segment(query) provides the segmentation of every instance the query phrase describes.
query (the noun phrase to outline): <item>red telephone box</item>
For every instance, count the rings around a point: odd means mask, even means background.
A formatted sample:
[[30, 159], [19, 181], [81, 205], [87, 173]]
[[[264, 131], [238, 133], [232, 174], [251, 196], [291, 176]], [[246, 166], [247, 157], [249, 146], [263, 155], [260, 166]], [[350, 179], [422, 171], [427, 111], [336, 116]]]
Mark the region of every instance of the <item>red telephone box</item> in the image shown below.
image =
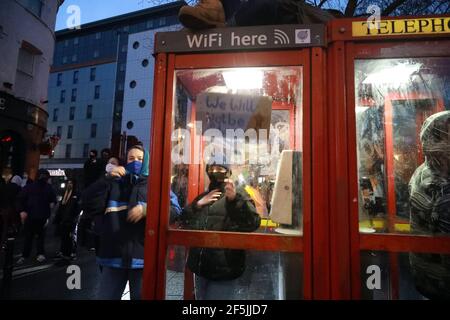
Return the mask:
[[[419, 279], [427, 273], [419, 271], [415, 262], [418, 256], [443, 261], [450, 252], [450, 238], [443, 232], [418, 232], [411, 223], [413, 219], [408, 189], [414, 172], [418, 172], [425, 159], [422, 149], [420, 136], [423, 123], [431, 115], [449, 109], [448, 86], [450, 58], [449, 17], [434, 17], [382, 18], [377, 28], [370, 29], [370, 22], [362, 19], [346, 19], [332, 21], [328, 26], [330, 38], [328, 48], [328, 92], [334, 103], [329, 105], [329, 146], [345, 152], [330, 153], [330, 176], [334, 184], [330, 186], [331, 204], [336, 210], [330, 217], [332, 298], [371, 299], [417, 299], [430, 298]], [[371, 282], [377, 273], [381, 275], [379, 283]], [[450, 265], [441, 269], [449, 273]], [[434, 272], [430, 266], [428, 273]], [[333, 85], [341, 83], [346, 86]]]
[[[313, 159], [312, 139], [316, 152], [325, 152], [324, 133], [319, 133], [313, 138], [311, 126], [324, 126], [324, 79], [322, 71], [325, 65], [325, 27], [317, 25], [281, 26], [215, 29], [199, 33], [179, 32], [161, 33], [156, 36], [156, 58], [152, 132], [151, 173], [148, 202], [152, 207], [147, 224], [147, 230], [143, 293], [146, 299], [193, 298], [194, 276], [184, 265], [190, 248], [242, 249], [246, 251], [246, 269], [239, 281], [246, 281], [250, 293], [244, 297], [256, 299], [291, 299], [327, 297], [327, 265], [322, 263], [327, 251], [328, 242], [324, 236], [312, 247], [313, 228], [317, 228], [317, 238], [328, 223], [319, 223], [326, 214], [325, 202], [319, 201], [313, 210], [312, 188], [317, 188], [316, 196], [321, 196], [321, 186], [312, 186], [311, 175], [315, 170], [318, 176], [324, 174], [325, 158]], [[234, 151], [230, 157], [236, 160], [231, 166], [233, 180], [237, 188], [242, 187], [254, 196], [253, 200], [263, 202], [256, 206], [262, 222], [254, 232], [214, 231], [188, 227], [172, 222], [169, 216], [170, 207], [169, 194], [172, 186], [185, 207], [208, 187], [209, 181], [205, 172], [206, 154], [212, 143], [207, 138], [208, 128], [224, 134], [227, 130], [255, 130], [257, 136], [231, 141], [236, 148], [245, 145], [243, 151]], [[281, 187], [276, 178], [281, 174], [293, 181], [277, 194], [288, 193], [294, 204], [274, 213], [270, 208], [271, 194]], [[291, 163], [282, 174], [276, 172], [284, 150], [291, 150]], [[277, 220], [288, 214], [293, 222], [285, 230]], [[266, 162], [260, 161], [264, 152], [260, 144], [265, 138], [269, 146]], [[314, 209], [318, 224], [314, 227], [311, 220]], [[226, 154], [230, 139], [224, 135]], [[284, 204], [276, 199], [274, 207]], [[259, 141], [256, 150], [251, 141]], [[174, 281], [182, 291], [173, 288]], [[317, 253], [316, 257], [311, 256], [314, 249]], [[317, 280], [313, 288], [314, 276]]]

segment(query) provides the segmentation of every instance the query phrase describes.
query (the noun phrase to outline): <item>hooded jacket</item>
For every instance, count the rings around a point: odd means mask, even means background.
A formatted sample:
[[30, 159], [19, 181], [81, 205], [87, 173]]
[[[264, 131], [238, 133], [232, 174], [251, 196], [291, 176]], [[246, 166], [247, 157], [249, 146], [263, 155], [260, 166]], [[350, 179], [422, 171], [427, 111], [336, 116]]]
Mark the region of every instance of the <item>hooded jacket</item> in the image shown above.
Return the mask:
[[[417, 168], [409, 182], [411, 231], [416, 234], [437, 235], [450, 235], [450, 139], [449, 135], [450, 125], [450, 111], [443, 111], [430, 116], [424, 123], [421, 130], [420, 137], [425, 158], [425, 162]], [[428, 298], [450, 299], [450, 255], [427, 253], [410, 253], [410, 260], [411, 267], [417, 289]]]
[[[236, 198], [232, 201], [228, 201], [223, 192], [219, 199], [212, 204], [198, 208], [197, 203], [200, 199], [216, 188], [221, 188], [216, 183], [212, 182], [209, 187], [208, 191], [201, 194], [194, 199], [192, 203], [183, 210], [181, 218], [183, 224], [185, 228], [197, 230], [229, 231], [236, 232], [252, 232], [258, 229], [260, 222], [260, 218], [256, 211], [255, 207], [247, 193], [243, 190], [236, 190]], [[240, 277], [245, 269], [245, 250], [227, 249], [199, 248], [192, 248], [189, 252], [187, 265], [192, 272], [199, 276], [212, 280], [231, 280]]]
[[84, 191], [82, 197], [82, 206], [83, 210], [90, 213], [95, 219], [95, 228], [100, 237], [99, 246], [97, 253], [97, 261], [99, 265], [120, 268], [127, 268], [138, 269], [143, 268], [144, 262], [144, 242], [146, 218], [142, 219], [136, 223], [128, 222], [127, 220], [128, 210], [137, 205], [143, 205], [146, 212], [147, 186], [149, 159], [148, 151], [144, 149], [144, 157], [141, 172], [137, 175], [128, 174], [122, 178], [109, 177], [105, 177], [97, 181]]

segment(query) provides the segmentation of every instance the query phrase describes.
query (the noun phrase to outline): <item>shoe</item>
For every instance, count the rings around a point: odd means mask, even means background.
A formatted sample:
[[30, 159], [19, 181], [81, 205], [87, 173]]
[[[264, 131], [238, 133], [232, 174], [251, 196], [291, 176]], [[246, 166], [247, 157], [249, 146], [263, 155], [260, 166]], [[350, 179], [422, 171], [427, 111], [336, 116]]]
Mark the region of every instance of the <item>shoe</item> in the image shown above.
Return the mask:
[[25, 258], [24, 257], [20, 257], [16, 262], [17, 265], [21, 265], [25, 262]]
[[184, 27], [191, 29], [204, 29], [218, 27], [225, 27], [225, 15], [224, 11], [223, 6], [220, 0], [200, 0], [199, 3], [194, 6], [184, 6], [180, 9], [178, 17], [179, 17], [179, 20]]
[[36, 259], [39, 263], [40, 261], [40, 263], [45, 261], [46, 259], [46, 257], [45, 256], [41, 254], [42, 255], [38, 255]]

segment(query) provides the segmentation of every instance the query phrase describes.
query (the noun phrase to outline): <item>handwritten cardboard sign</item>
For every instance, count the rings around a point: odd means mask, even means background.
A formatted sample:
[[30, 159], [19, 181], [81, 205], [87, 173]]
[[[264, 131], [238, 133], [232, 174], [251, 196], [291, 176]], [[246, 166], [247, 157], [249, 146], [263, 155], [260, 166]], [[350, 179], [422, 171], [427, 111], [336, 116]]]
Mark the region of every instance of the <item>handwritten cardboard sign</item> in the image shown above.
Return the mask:
[[216, 93], [202, 93], [197, 96], [197, 121], [202, 121], [203, 134], [207, 129], [219, 129], [225, 138], [227, 129], [241, 129], [245, 131], [249, 129], [254, 129], [258, 135], [260, 129], [265, 129], [268, 135], [270, 129], [272, 102], [271, 98], [265, 96], [243, 95]]

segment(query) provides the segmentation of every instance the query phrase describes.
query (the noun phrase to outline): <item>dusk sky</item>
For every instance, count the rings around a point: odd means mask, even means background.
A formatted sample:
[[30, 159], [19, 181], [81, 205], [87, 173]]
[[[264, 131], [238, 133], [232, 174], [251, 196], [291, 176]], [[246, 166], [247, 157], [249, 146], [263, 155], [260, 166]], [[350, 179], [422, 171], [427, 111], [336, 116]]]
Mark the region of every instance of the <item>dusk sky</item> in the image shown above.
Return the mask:
[[148, 8], [152, 6], [152, 4], [157, 4], [163, 1], [153, 0], [65, 0], [63, 4], [60, 8], [57, 17], [56, 30], [59, 30], [67, 28], [67, 21], [72, 14], [67, 12], [67, 8], [71, 5], [76, 5], [80, 7], [81, 17], [81, 24], [89, 23], [90, 22], [100, 20], [119, 15]]

